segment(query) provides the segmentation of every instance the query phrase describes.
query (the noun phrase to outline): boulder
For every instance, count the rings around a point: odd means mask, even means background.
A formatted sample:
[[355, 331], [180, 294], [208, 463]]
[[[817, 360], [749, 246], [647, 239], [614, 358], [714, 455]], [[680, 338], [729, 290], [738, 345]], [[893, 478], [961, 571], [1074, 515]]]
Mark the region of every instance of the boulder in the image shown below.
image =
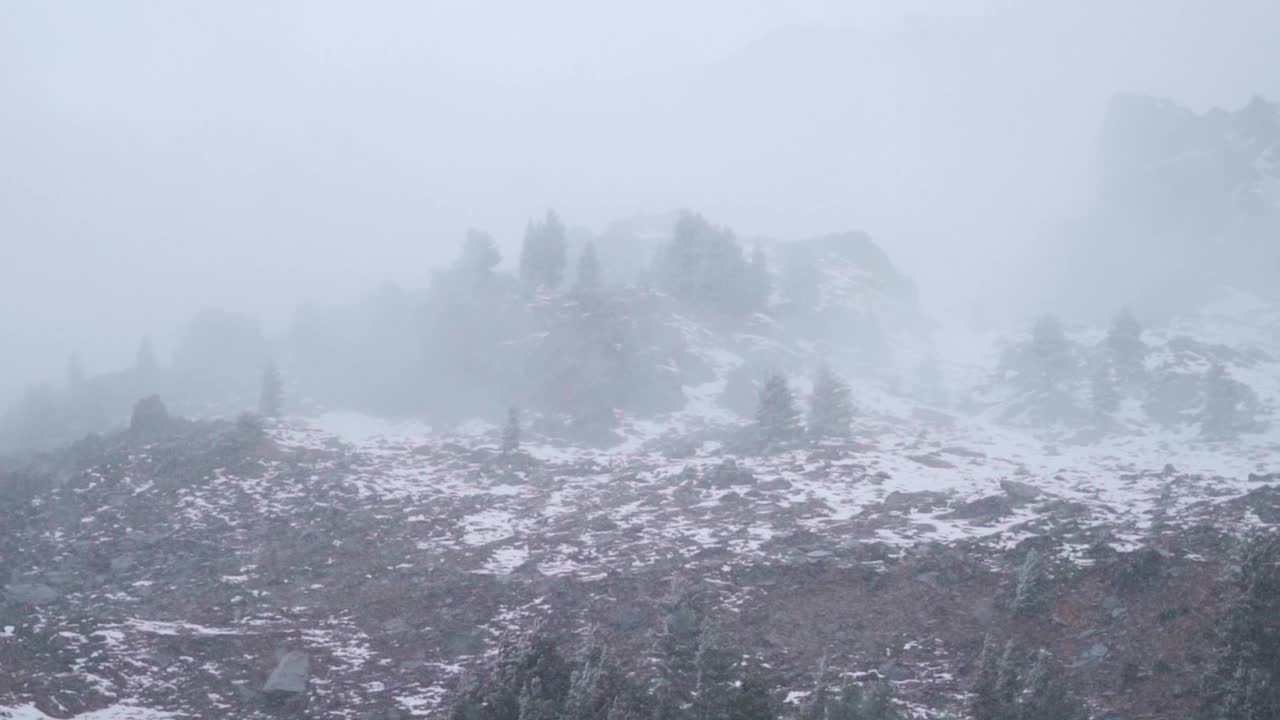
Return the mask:
[[1001, 488], [1010, 499], [1015, 502], [1029, 502], [1036, 499], [1041, 495], [1041, 490], [1031, 484], [1019, 481], [1007, 479], [1002, 479], [1000, 483]]
[[61, 595], [55, 588], [43, 583], [18, 583], [4, 586], [5, 596], [16, 603], [36, 605], [48, 603], [58, 599]]
[[282, 655], [261, 690], [270, 704], [287, 706], [304, 705], [309, 684], [310, 664], [309, 655], [303, 651], [291, 650]]
[[1004, 496], [987, 496], [960, 505], [945, 517], [974, 520], [985, 522], [1004, 517], [1012, 513], [1009, 499]]
[[893, 491], [882, 501], [882, 506], [885, 511], [909, 511], [913, 510], [928, 511], [946, 504], [948, 498], [946, 494], [932, 491], [921, 491], [911, 492]]

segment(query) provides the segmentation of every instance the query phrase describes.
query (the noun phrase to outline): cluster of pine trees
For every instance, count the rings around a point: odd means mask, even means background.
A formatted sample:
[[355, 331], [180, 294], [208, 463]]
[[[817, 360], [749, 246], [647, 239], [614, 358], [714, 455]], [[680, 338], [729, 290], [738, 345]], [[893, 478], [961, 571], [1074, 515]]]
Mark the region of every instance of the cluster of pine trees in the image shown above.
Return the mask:
[[[1127, 308], [1115, 314], [1103, 340], [1090, 352], [1080, 352], [1067, 337], [1062, 322], [1054, 315], [1045, 315], [1034, 323], [1029, 341], [1006, 356], [1004, 366], [1018, 386], [1038, 396], [1035, 409], [1047, 420], [1068, 419], [1077, 409], [1071, 396], [1072, 387], [1078, 380], [1087, 379], [1088, 411], [1096, 421], [1107, 422], [1120, 407], [1126, 397], [1139, 398], [1151, 417], [1163, 421], [1197, 420], [1206, 439], [1227, 439], [1250, 427], [1257, 401], [1249, 387], [1232, 378], [1222, 363], [1214, 362], [1200, 379], [1198, 388], [1165, 387], [1148, 371], [1146, 363], [1151, 348], [1143, 341], [1143, 328]], [[1192, 417], [1187, 406], [1189, 402], [1198, 402], [1198, 411]]]
[[[762, 666], [750, 664], [709, 615], [705, 595], [679, 582], [663, 605], [663, 619], [652, 648], [653, 663], [647, 672], [629, 673], [596, 631], [573, 657], [567, 657], [554, 637], [542, 627], [507, 640], [485, 671], [464, 679], [451, 707], [450, 720], [759, 720], [776, 720], [782, 712], [777, 685]], [[805, 720], [899, 720], [901, 716], [888, 684], [877, 683], [868, 690], [854, 682], [833, 687], [824, 667], [801, 713]]]
[[984, 642], [973, 683], [968, 710], [972, 720], [1088, 720], [1089, 714], [1087, 706], [1075, 699], [1068, 690], [1061, 668], [1050, 653], [1041, 649], [1028, 658], [1011, 639], [1001, 645], [989, 634]]
[[652, 267], [657, 286], [674, 297], [694, 306], [727, 314], [739, 314], [758, 311], [767, 305], [772, 286], [766, 256], [757, 244], [748, 260], [745, 256], [732, 231], [727, 228], [714, 225], [697, 213], [683, 212], [677, 219], [671, 241], [659, 251]]
[[762, 450], [775, 449], [797, 442], [807, 434], [814, 441], [848, 438], [854, 410], [849, 385], [823, 365], [816, 373], [810, 398], [807, 420], [802, 422], [795, 392], [789, 386], [785, 376], [777, 372], [769, 373], [761, 386], [755, 417], [755, 431]]
[[1255, 535], [1245, 544], [1225, 605], [1218, 622], [1218, 642], [1212, 669], [1203, 682], [1201, 720], [1260, 720], [1280, 717], [1280, 533], [1270, 531]]

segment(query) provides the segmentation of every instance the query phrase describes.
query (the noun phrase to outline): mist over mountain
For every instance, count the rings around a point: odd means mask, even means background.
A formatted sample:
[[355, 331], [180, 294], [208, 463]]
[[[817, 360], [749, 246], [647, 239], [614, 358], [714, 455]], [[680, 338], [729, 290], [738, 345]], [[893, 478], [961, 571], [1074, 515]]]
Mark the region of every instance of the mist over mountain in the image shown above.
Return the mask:
[[55, 4], [20, 1], [0, 5], [0, 720], [350, 719], [355, 720], [1257, 720], [1280, 717], [1280, 187], [1280, 7], [1268, 0], [1083, 2], [663, 2], [409, 3], [270, 2]]

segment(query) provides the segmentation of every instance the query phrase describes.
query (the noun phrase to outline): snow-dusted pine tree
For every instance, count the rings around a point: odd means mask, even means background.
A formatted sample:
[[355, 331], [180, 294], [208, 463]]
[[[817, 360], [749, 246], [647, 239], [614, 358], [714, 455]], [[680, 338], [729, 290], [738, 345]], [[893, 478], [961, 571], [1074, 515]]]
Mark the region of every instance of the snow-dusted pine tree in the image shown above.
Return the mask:
[[829, 438], [849, 438], [853, 409], [850, 387], [825, 365], [820, 367], [815, 377], [810, 403], [808, 422], [808, 433], [813, 439], [818, 440]]
[[505, 453], [513, 453], [519, 450], [521, 438], [521, 432], [519, 412], [518, 408], [514, 407], [509, 408], [507, 422], [503, 429], [502, 440], [502, 451]]
[[781, 373], [773, 372], [767, 376], [759, 394], [759, 402], [755, 417], [759, 440], [766, 449], [794, 441], [800, 434], [801, 426], [793, 392], [788, 385], [786, 379]]

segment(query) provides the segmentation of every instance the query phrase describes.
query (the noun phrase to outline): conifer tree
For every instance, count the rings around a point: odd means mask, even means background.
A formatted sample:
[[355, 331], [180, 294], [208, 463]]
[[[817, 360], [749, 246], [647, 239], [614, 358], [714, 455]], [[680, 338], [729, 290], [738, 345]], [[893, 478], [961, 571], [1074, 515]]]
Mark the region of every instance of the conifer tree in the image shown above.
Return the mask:
[[1041, 385], [1046, 389], [1055, 389], [1060, 385], [1069, 369], [1071, 361], [1069, 344], [1061, 321], [1055, 315], [1045, 315], [1038, 320], [1032, 330], [1031, 352], [1036, 363]]
[[761, 247], [758, 243], [754, 246], [747, 272], [747, 282], [746, 301], [750, 310], [758, 310], [767, 307], [772, 289], [772, 282], [767, 258]]
[[594, 630], [576, 661], [577, 668], [573, 672], [565, 705], [564, 720], [604, 720], [619, 694], [623, 692], [623, 679], [608, 647]]
[[706, 720], [717, 720], [722, 717], [728, 720], [774, 720], [776, 716], [770, 694], [769, 684], [759, 672], [752, 672], [746, 676], [731, 697], [725, 714], [718, 716], [707, 716]]
[[1091, 403], [1096, 414], [1100, 416], [1105, 416], [1116, 410], [1119, 406], [1121, 399], [1114, 383], [1111, 368], [1105, 363], [1099, 363], [1091, 380], [1090, 389]]
[[1122, 309], [1113, 319], [1104, 343], [1108, 351], [1118, 379], [1126, 384], [1141, 378], [1145, 371], [1144, 363], [1147, 349], [1142, 339], [1142, 328], [1128, 309]]
[[695, 684], [693, 696], [693, 720], [717, 720], [726, 716], [731, 702], [734, 658], [722, 641], [718, 629], [712, 625], [704, 623], [700, 629], [695, 657]]
[[485, 232], [474, 229], [468, 229], [465, 235], [461, 253], [456, 263], [456, 268], [462, 272], [474, 275], [484, 275], [490, 273], [501, 262], [501, 255], [492, 236]]
[[283, 383], [280, 375], [274, 363], [269, 363], [264, 370], [261, 382], [258, 413], [264, 417], [271, 418], [280, 417], [283, 407]]
[[601, 269], [593, 241], [587, 241], [584, 245], [579, 256], [574, 283], [574, 292], [583, 293], [594, 292], [600, 288], [602, 283]]
[[1207, 437], [1217, 439], [1226, 439], [1235, 436], [1240, 423], [1240, 394], [1237, 383], [1230, 377], [1222, 364], [1214, 364], [1206, 375], [1203, 383], [1205, 400], [1202, 424], [1202, 433]]
[[1037, 608], [1043, 598], [1045, 579], [1045, 569], [1043, 559], [1040, 553], [1036, 548], [1032, 547], [1028, 551], [1024, 561], [1017, 574], [1017, 583], [1013, 607], [1016, 612], [1026, 614]]
[[507, 422], [503, 430], [502, 439], [502, 452], [508, 454], [516, 452], [519, 450], [521, 439], [521, 428], [520, 423], [519, 410], [514, 406], [509, 408]]
[[756, 425], [760, 440], [766, 448], [773, 447], [793, 441], [799, 435], [800, 429], [799, 413], [796, 407], [794, 395], [782, 373], [773, 372], [767, 376], [759, 394], [759, 402], [756, 414]]
[[853, 412], [850, 389], [847, 384], [832, 372], [829, 367], [822, 365], [815, 378], [810, 403], [808, 422], [809, 435], [816, 440], [831, 438], [849, 438]]
[[72, 354], [69, 359], [66, 371], [66, 378], [68, 388], [74, 391], [80, 388], [84, 384], [85, 375], [81, 359], [78, 352]]
[[1017, 717], [1038, 720], [1086, 720], [1088, 716], [1087, 708], [1070, 697], [1061, 671], [1048, 651], [1041, 649], [1027, 674], [1024, 690], [1019, 698], [1019, 708]]
[[520, 261], [520, 278], [529, 289], [545, 288], [554, 290], [559, 287], [562, 281], [567, 260], [567, 247], [566, 230], [557, 213], [553, 210], [548, 210], [544, 220], [531, 222], [526, 231]]
[[1280, 712], [1280, 634], [1276, 630], [1280, 625], [1280, 534], [1269, 531], [1252, 536], [1244, 547], [1224, 608], [1218, 621], [1219, 643], [1211, 672], [1204, 677], [1202, 717], [1214, 720], [1251, 720], [1256, 717], [1277, 717]]
[[1000, 720], [1003, 704], [1000, 700], [999, 689], [999, 674], [1001, 650], [991, 634], [985, 636], [981, 652], [979, 657], [968, 708], [972, 720]]
[[136, 354], [135, 363], [135, 372], [142, 377], [147, 378], [154, 376], [158, 368], [158, 364], [154, 350], [151, 341], [149, 337], [145, 337], [141, 340]]

